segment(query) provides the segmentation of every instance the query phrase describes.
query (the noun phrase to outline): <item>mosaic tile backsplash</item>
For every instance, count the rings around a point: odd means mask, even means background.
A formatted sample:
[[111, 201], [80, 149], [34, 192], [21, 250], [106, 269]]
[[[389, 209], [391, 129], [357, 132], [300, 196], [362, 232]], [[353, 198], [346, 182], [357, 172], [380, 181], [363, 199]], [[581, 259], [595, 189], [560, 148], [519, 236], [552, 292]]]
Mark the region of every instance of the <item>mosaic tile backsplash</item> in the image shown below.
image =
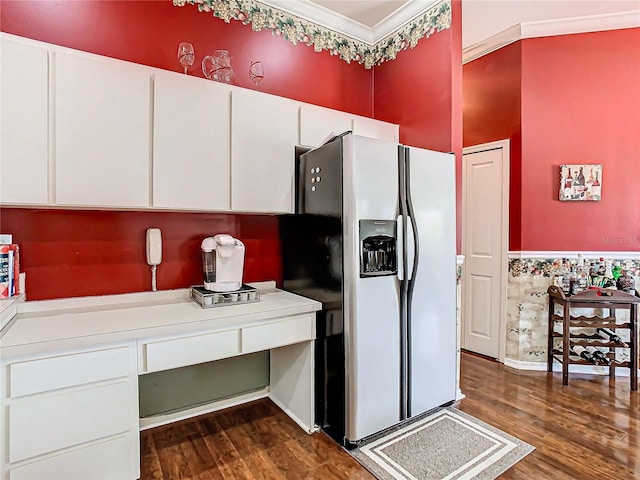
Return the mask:
[[[546, 362], [547, 349], [548, 301], [547, 289], [553, 283], [554, 266], [562, 263], [565, 259], [557, 258], [544, 259], [536, 258], [510, 259], [507, 286], [507, 322], [506, 355], [508, 359], [526, 362]], [[620, 259], [620, 263], [623, 269], [635, 278], [636, 286], [640, 285], [640, 260], [624, 260]], [[595, 259], [584, 258], [587, 265]], [[573, 258], [572, 265], [578, 262]]]

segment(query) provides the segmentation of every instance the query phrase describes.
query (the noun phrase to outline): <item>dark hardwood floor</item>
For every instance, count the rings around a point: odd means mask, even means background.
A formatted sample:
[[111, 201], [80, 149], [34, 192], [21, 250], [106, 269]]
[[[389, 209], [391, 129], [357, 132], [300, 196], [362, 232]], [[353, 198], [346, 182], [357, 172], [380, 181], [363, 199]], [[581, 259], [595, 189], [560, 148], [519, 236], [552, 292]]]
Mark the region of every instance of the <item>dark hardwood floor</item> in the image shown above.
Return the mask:
[[461, 388], [466, 397], [456, 406], [461, 410], [525, 441], [537, 448], [499, 478], [504, 479], [614, 479], [618, 480], [640, 479], [640, 393], [630, 391], [629, 378], [619, 376], [611, 381], [608, 376], [570, 374], [568, 386], [562, 386], [560, 373], [520, 371], [505, 367], [498, 363], [468, 354], [462, 354]]
[[191, 419], [141, 432], [141, 480], [163, 479], [168, 480], [182, 479], [203, 480], [293, 480], [302, 479], [333, 480], [343, 479], [358, 480], [373, 480], [372, 476], [322, 431], [309, 436], [294, 422], [267, 398]]
[[[535, 446], [536, 450], [502, 475], [500, 479], [578, 479], [585, 478], [627, 480], [640, 478], [640, 393], [630, 393], [628, 377], [617, 377], [613, 382], [606, 376], [571, 375], [568, 386], [562, 386], [560, 374], [517, 371], [490, 360], [464, 353], [462, 357], [461, 388], [466, 397], [455, 407]], [[308, 435], [267, 399], [145, 431], [141, 435], [141, 480], [161, 479], [224, 480], [326, 479], [371, 480], [372, 476], [322, 432]]]

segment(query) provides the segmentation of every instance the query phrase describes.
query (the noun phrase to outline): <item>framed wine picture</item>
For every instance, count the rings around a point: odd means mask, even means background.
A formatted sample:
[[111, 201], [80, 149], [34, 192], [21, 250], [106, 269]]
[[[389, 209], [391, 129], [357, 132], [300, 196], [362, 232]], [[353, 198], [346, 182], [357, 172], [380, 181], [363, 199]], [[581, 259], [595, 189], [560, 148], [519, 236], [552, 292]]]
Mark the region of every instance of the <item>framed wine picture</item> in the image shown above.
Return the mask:
[[560, 166], [560, 184], [559, 199], [562, 201], [597, 201], [601, 200], [602, 183], [602, 164], [595, 164], [573, 165], [565, 164]]

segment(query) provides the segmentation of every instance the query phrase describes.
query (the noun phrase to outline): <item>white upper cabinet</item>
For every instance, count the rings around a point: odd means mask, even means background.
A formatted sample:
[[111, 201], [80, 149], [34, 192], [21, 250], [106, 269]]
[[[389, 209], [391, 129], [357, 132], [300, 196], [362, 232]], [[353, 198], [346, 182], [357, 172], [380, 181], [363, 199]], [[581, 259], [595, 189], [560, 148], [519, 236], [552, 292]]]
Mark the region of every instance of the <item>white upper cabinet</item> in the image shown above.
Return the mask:
[[82, 207], [272, 213], [293, 213], [295, 145], [318, 146], [331, 134], [352, 130], [356, 134], [398, 143], [399, 129], [397, 125], [276, 96], [161, 70], [6, 34], [0, 32], [0, 204]]
[[150, 161], [150, 69], [125, 62], [64, 53], [56, 53], [54, 94], [55, 108], [55, 204], [68, 205], [127, 207], [149, 207]]
[[294, 147], [298, 142], [298, 103], [262, 93], [242, 90], [234, 90], [232, 96], [232, 148], [232, 210], [250, 212], [289, 213], [293, 211], [294, 155]]
[[228, 211], [230, 207], [230, 160], [231, 90], [225, 85], [189, 76], [170, 73], [155, 75], [154, 92], [153, 179], [153, 207], [218, 211]]
[[332, 133], [341, 133], [353, 129], [353, 115], [347, 113], [313, 105], [302, 105], [300, 109], [300, 145], [315, 147], [322, 145], [323, 140]]
[[353, 120], [353, 134], [379, 139], [391, 142], [399, 142], [399, 125], [384, 122], [366, 117], [356, 116]]
[[45, 204], [48, 200], [48, 53], [45, 48], [19, 43], [2, 38], [0, 45], [0, 109], [1, 113], [0, 146], [0, 202], [5, 203], [34, 204]]

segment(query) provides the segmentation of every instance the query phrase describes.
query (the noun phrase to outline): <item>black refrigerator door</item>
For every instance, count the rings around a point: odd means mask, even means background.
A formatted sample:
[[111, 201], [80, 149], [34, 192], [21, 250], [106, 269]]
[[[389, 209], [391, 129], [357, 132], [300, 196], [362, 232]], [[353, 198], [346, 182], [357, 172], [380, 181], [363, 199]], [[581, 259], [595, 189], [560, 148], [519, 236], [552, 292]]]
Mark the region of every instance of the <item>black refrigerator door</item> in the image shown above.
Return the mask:
[[322, 147], [300, 155], [296, 170], [297, 214], [280, 216], [280, 231], [283, 266], [283, 289], [323, 302], [323, 309], [316, 314], [315, 370], [315, 397], [316, 423], [338, 442], [342, 442], [344, 434], [345, 368], [343, 322], [343, 285], [342, 180], [342, 141], [338, 139]]
[[310, 151], [300, 156], [297, 171], [297, 189], [298, 194], [297, 213], [342, 218], [342, 139], [337, 139], [332, 142], [321, 147]]

